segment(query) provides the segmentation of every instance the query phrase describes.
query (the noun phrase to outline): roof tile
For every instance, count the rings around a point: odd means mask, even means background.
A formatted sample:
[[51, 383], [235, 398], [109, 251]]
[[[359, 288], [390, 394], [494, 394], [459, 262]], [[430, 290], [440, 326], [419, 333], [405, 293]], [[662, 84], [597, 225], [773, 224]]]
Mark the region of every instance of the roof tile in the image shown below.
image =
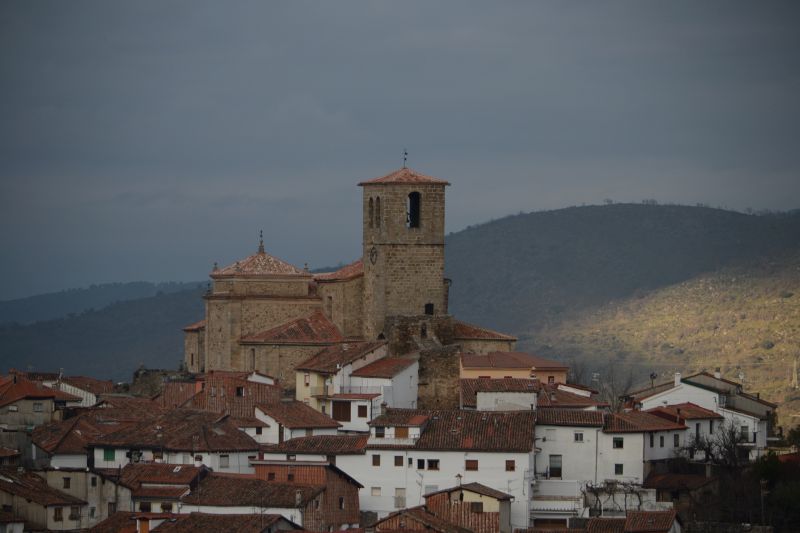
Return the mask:
[[370, 185], [401, 184], [421, 184], [450, 185], [450, 183], [444, 180], [419, 173], [407, 167], [403, 167], [384, 176], [358, 183], [359, 186]]
[[374, 378], [385, 378], [390, 379], [415, 363], [416, 359], [405, 357], [386, 357], [375, 361], [352, 372], [351, 376], [357, 377]]
[[244, 336], [239, 340], [243, 343], [276, 344], [330, 344], [342, 342], [344, 339], [337, 327], [320, 310], [308, 316], [296, 319], [276, 327], [257, 333]]

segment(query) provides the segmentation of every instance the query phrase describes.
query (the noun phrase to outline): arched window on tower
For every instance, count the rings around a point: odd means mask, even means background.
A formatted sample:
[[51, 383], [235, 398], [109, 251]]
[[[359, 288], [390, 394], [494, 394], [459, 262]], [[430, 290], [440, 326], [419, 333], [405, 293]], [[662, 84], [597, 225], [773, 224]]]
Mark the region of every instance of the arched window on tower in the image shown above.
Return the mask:
[[373, 198], [369, 198], [368, 207], [368, 223], [370, 228], [374, 227], [373, 226], [374, 216], [374, 202]]
[[407, 228], [420, 228], [420, 209], [421, 197], [420, 193], [415, 191], [410, 193], [408, 196], [407, 209]]
[[377, 197], [375, 203], [375, 227], [380, 229], [381, 225], [381, 201], [380, 197]]

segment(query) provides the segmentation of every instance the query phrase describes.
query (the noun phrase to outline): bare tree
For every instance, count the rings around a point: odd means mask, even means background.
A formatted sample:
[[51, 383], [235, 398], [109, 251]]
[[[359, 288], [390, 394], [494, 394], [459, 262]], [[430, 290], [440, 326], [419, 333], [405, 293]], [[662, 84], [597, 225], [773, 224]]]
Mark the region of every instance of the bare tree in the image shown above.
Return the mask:
[[704, 453], [706, 460], [720, 466], [736, 470], [748, 463], [748, 455], [742, 451], [741, 444], [747, 440], [747, 436], [741, 433], [738, 427], [730, 420], [726, 420], [713, 434], [707, 436], [703, 435], [692, 435], [685, 446], [681, 448], [679, 453], [692, 457], [699, 452]]
[[635, 378], [631, 367], [626, 368], [618, 363], [610, 362], [598, 373], [596, 382], [593, 378], [593, 383], [597, 388], [603, 401], [607, 402], [612, 412], [616, 412], [622, 409], [623, 403], [622, 398], [630, 392], [635, 382]]

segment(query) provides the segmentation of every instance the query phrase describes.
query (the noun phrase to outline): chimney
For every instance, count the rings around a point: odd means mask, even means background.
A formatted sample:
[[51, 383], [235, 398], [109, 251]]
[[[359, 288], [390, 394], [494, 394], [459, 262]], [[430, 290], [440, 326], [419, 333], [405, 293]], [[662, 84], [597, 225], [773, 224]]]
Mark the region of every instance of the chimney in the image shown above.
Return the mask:
[[717, 379], [721, 379], [721, 369], [722, 368], [718, 367], [715, 369], [714, 376]]
[[681, 374], [680, 372], [676, 372], [674, 375], [674, 384], [675, 386], [679, 386], [681, 383]]

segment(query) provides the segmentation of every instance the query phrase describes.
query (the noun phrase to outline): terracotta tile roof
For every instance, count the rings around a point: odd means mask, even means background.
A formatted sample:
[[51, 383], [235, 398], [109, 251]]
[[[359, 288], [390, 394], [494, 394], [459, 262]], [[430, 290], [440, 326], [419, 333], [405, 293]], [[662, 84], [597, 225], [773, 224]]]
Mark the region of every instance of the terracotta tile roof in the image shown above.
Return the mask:
[[539, 370], [551, 369], [566, 370], [568, 366], [557, 361], [547, 359], [531, 354], [520, 352], [491, 352], [487, 354], [462, 353], [461, 357], [461, 363], [464, 368], [535, 368]]
[[108, 394], [104, 394], [98, 397], [98, 402], [97, 406], [104, 409], [110, 408], [117, 409], [122, 409], [132, 413], [137, 412], [145, 414], [149, 414], [156, 410], [161, 410], [150, 398], [138, 397], [126, 395]]
[[243, 533], [262, 533], [273, 530], [272, 526], [284, 519], [281, 515], [271, 514], [216, 514], [192, 513], [187, 515], [174, 515], [151, 531], [159, 533], [194, 533], [198, 532], [209, 533], [228, 533], [232, 532]]
[[209, 470], [205, 467], [197, 467], [193, 465], [180, 465], [161, 463], [138, 463], [129, 464], [122, 468], [119, 480], [124, 486], [131, 488], [138, 488], [143, 484], [174, 485], [181, 485], [188, 486], [198, 479], [204, 476]]
[[756, 402], [769, 407], [777, 408], [779, 404], [771, 402], [752, 394], [745, 392], [739, 392], [738, 395]]
[[159, 448], [172, 451], [196, 452], [253, 451], [258, 450], [258, 444], [244, 432], [238, 429], [228, 416], [221, 416], [217, 413], [185, 409], [174, 409], [142, 422], [137, 423], [112, 433], [98, 436], [92, 439], [90, 445], [130, 448]]
[[342, 342], [344, 339], [339, 330], [320, 310], [309, 316], [297, 319], [271, 329], [241, 337], [240, 342], [244, 343], [271, 344], [330, 344]]
[[548, 408], [546, 409], [538, 409], [536, 412], [536, 425], [542, 425], [565, 426], [592, 427], [604, 427], [604, 413], [600, 411], [588, 411], [579, 409], [559, 408]]
[[153, 398], [153, 401], [161, 406], [162, 408], [169, 409], [185, 406], [197, 392], [197, 385], [193, 382], [166, 382], [158, 395]]
[[472, 482], [428, 493], [423, 496], [427, 498], [432, 495], [443, 493], [451, 493], [462, 489], [466, 490], [500, 500], [510, 500], [514, 498], [514, 496], [487, 486], [476, 482]]
[[11, 467], [0, 467], [0, 491], [16, 495], [25, 499], [45, 506], [56, 505], [83, 505], [87, 502], [48, 486], [45, 479], [32, 472], [25, 471], [19, 472], [17, 466]]
[[241, 429], [246, 428], [267, 428], [271, 426], [255, 417], [248, 417], [244, 418], [236, 417], [231, 417], [231, 419], [236, 426]]
[[[458, 526], [452, 523], [428, 510], [423, 506], [404, 509], [393, 513], [391, 513], [371, 526], [375, 529], [376, 533], [393, 533], [404, 532], [410, 530], [419, 530], [434, 533], [472, 533], [471, 530]], [[400, 528], [393, 527], [388, 525], [384, 527], [380, 525], [385, 522], [393, 522], [398, 517], [402, 517], [404, 520], [414, 522], [422, 526], [422, 528], [406, 525]]]
[[652, 396], [671, 389], [674, 387], [674, 381], [669, 381], [671, 382], [664, 383], [650, 387], [645, 388], [630, 392], [625, 395], [639, 401]]
[[625, 526], [626, 518], [608, 518], [594, 517], [589, 520], [587, 528], [587, 533], [625, 533]]
[[363, 259], [359, 259], [333, 272], [319, 273], [314, 275], [314, 279], [320, 282], [324, 282], [347, 281], [364, 275]]
[[0, 446], [0, 458], [5, 458], [16, 457], [20, 455], [20, 451], [19, 450]]
[[593, 398], [573, 393], [559, 388], [557, 384], [547, 384], [542, 386], [537, 398], [537, 406], [540, 408], [547, 408], [560, 407], [576, 409], [580, 409], [592, 407], [607, 407], [608, 403], [593, 399]]
[[[534, 445], [534, 427], [535, 415], [534, 411], [500, 412], [449, 410], [424, 410], [388, 408], [386, 414], [380, 416], [369, 423], [373, 426], [398, 426], [407, 425], [416, 417], [428, 417], [427, 425], [423, 428], [421, 436], [414, 444], [401, 446], [424, 450], [466, 450], [494, 452], [530, 452]], [[374, 442], [380, 439], [375, 439], [367, 447], [372, 448], [385, 446]], [[386, 443], [391, 447], [391, 441]]]
[[212, 271], [211, 276], [213, 279], [228, 277], [249, 277], [272, 276], [303, 276], [312, 277], [309, 273], [302, 270], [282, 260], [265, 253], [262, 245], [257, 253], [247, 257], [223, 268]]
[[678, 422], [686, 420], [709, 419], [723, 419], [722, 415], [710, 410], [704, 408], [693, 403], [685, 402], [685, 403], [662, 406], [646, 410], [645, 412], [673, 421]]
[[137, 522], [135, 517], [138, 513], [130, 512], [126, 512], [118, 511], [88, 530], [88, 533], [137, 533]]
[[101, 380], [86, 376], [65, 376], [60, 379], [61, 382], [96, 395], [109, 393], [113, 392], [114, 386], [113, 382], [109, 380]]
[[385, 345], [386, 341], [374, 341], [370, 342], [345, 342], [326, 347], [316, 354], [298, 365], [295, 370], [307, 371], [311, 371], [324, 374], [334, 374], [338, 371], [340, 367], [348, 364], [372, 352]]
[[196, 322], [188, 325], [183, 328], [183, 331], [187, 332], [194, 331], [200, 331], [204, 329], [206, 325], [206, 321], [207, 320], [203, 319], [201, 320]]
[[190, 492], [189, 486], [148, 486], [142, 485], [132, 491], [131, 493], [134, 498], [151, 499], [165, 499], [178, 500], [183, 496]]
[[685, 425], [669, 421], [662, 418], [645, 412], [633, 410], [633, 411], [606, 414], [606, 420], [603, 432], [610, 433], [641, 432], [664, 431], [679, 430], [686, 429]]
[[676, 515], [676, 511], [671, 510], [667, 511], [628, 511], [625, 524], [625, 533], [667, 533], [672, 528]]
[[280, 424], [290, 429], [313, 428], [337, 428], [342, 425], [328, 416], [314, 409], [300, 401], [283, 399], [283, 400], [269, 404], [259, 404], [257, 408]]
[[648, 476], [643, 485], [644, 488], [667, 490], [695, 490], [717, 480], [713, 477], [706, 477], [702, 475], [689, 474], [667, 473], [660, 474], [653, 472]]
[[487, 340], [514, 341], [518, 339], [512, 336], [457, 320], [453, 320], [453, 334], [455, 340]]
[[282, 443], [273, 446], [263, 447], [263, 452], [272, 453], [309, 454], [331, 455], [364, 454], [369, 435], [318, 435], [316, 436], [301, 437], [287, 440]]
[[11, 404], [23, 399], [47, 399], [69, 401], [79, 401], [81, 399], [29, 380], [19, 375], [15, 375], [10, 377], [0, 378], [0, 407]]
[[539, 381], [534, 379], [518, 378], [487, 379], [485, 378], [465, 378], [459, 380], [460, 383], [462, 407], [475, 408], [477, 405], [477, 396], [478, 392], [487, 392], [536, 393], [541, 387]]
[[255, 416], [255, 409], [257, 405], [279, 402], [282, 395], [282, 389], [277, 385], [272, 385], [254, 382], [216, 373], [207, 376], [202, 390], [193, 396], [185, 403], [185, 407], [220, 413], [226, 413], [236, 418], [250, 418]]
[[81, 455], [87, 453], [89, 441], [105, 434], [112, 433], [131, 426], [146, 417], [139, 416], [141, 413], [109, 408], [88, 410], [83, 412], [69, 419], [39, 426], [34, 429], [31, 436], [32, 441], [36, 446], [50, 454]]
[[425, 184], [450, 185], [447, 181], [419, 173], [407, 167], [403, 167], [382, 177], [360, 182], [358, 186], [371, 185], [398, 184]]
[[417, 359], [406, 357], [386, 357], [373, 362], [352, 372], [350, 376], [369, 378], [383, 378], [390, 379], [415, 363]]
[[[238, 506], [249, 506], [267, 508], [291, 508], [304, 507], [325, 489], [325, 485], [300, 485], [292, 483], [278, 483], [247, 476], [223, 476], [215, 474], [211, 474], [201, 481], [198, 487], [182, 499], [183, 504], [227, 507]], [[300, 496], [300, 505], [297, 504], [296, 499], [298, 492]]]

